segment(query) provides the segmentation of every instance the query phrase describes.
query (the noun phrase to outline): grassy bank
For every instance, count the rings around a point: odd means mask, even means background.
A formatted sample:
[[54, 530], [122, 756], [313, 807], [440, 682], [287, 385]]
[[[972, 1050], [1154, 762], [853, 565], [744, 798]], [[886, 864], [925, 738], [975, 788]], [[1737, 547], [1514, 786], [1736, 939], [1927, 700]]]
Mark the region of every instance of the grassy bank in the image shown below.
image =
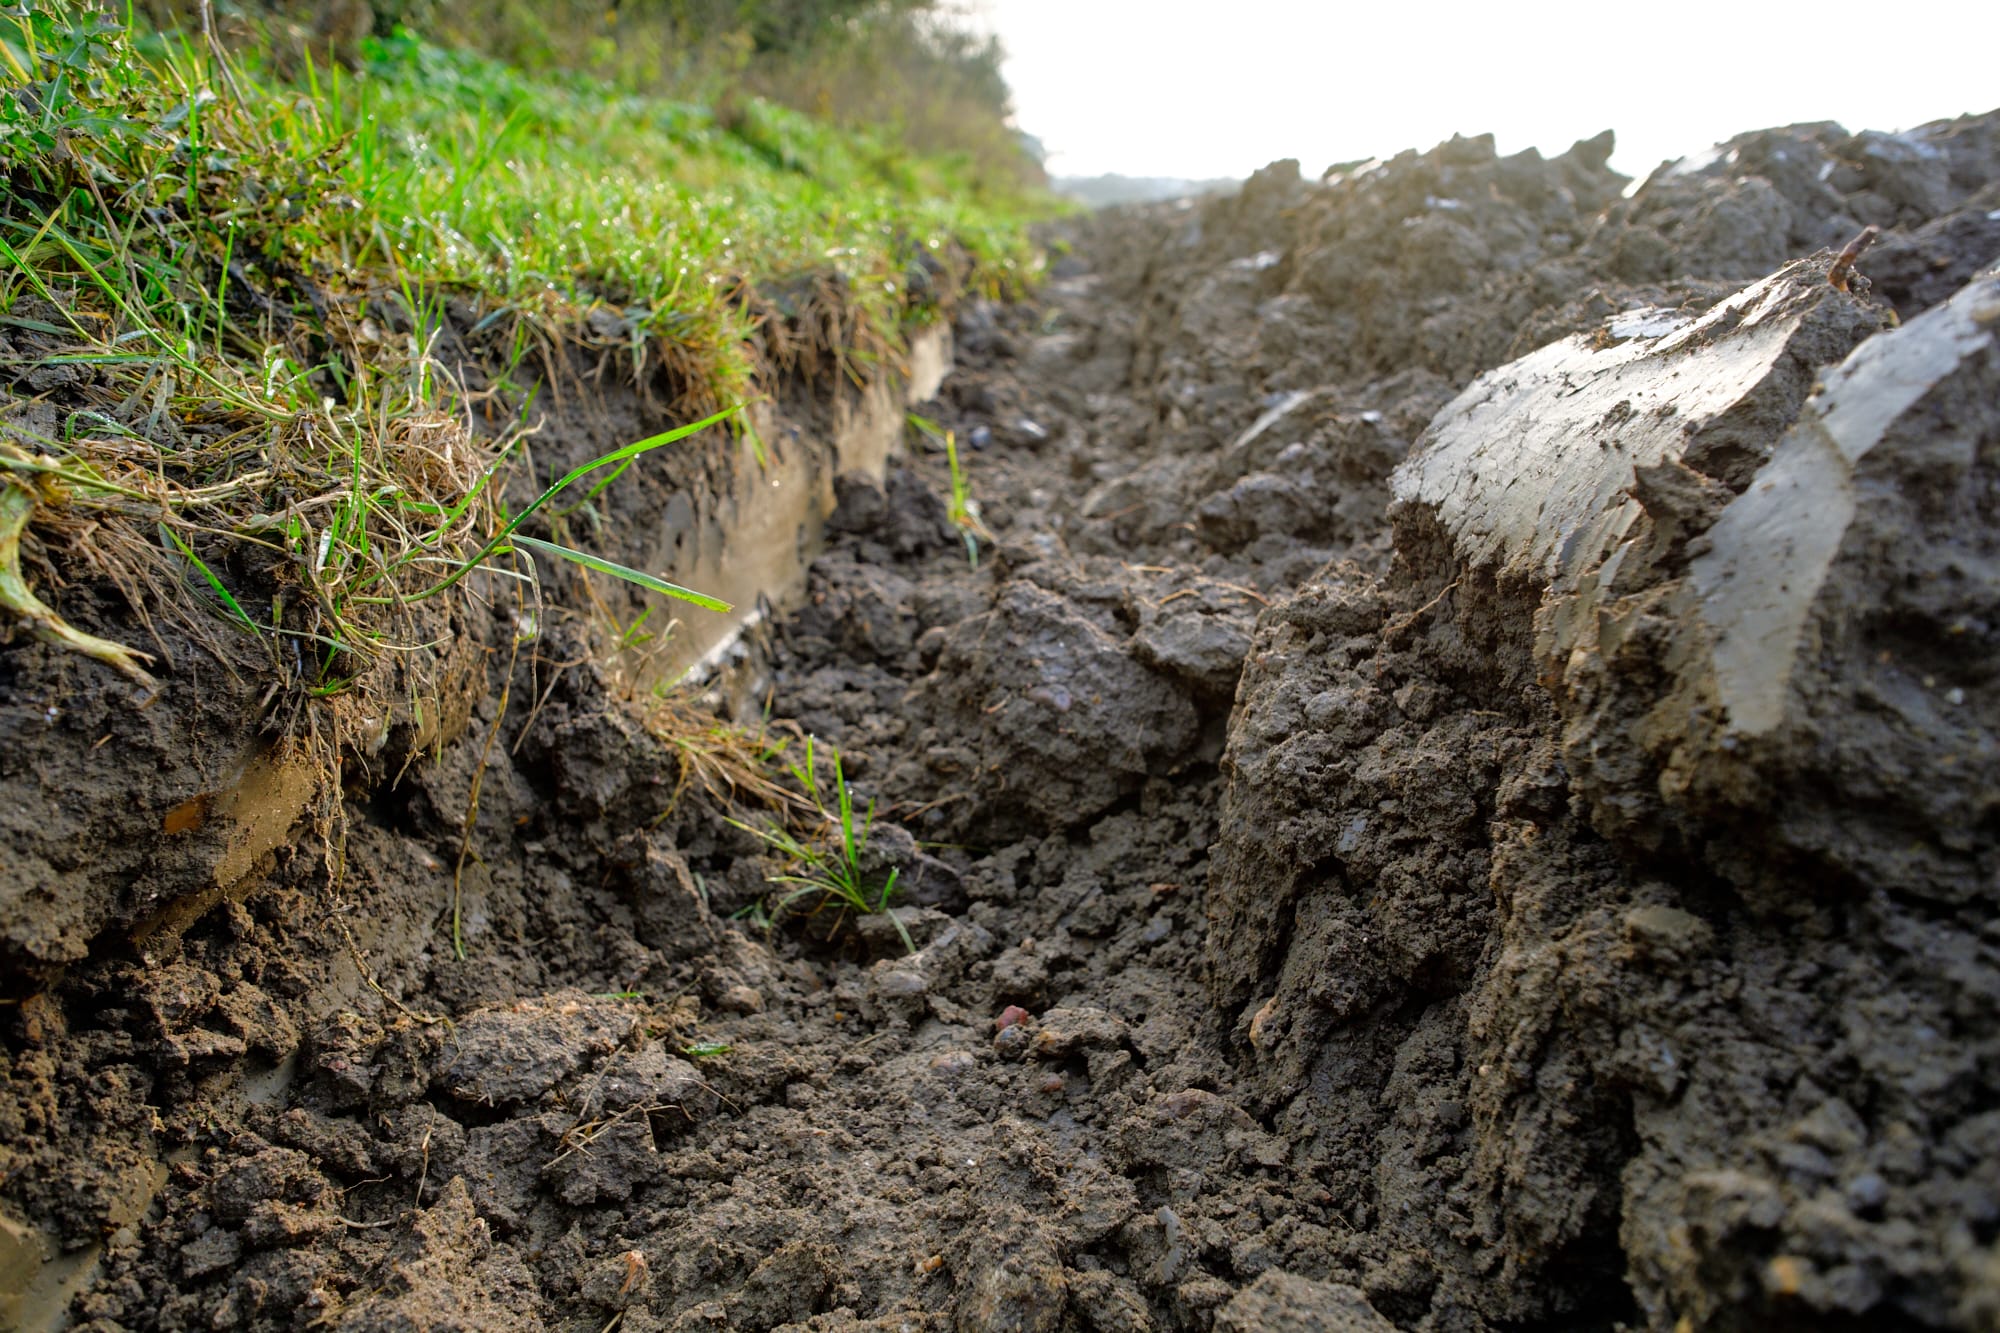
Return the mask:
[[[135, 627], [164, 614], [211, 644], [223, 633], [262, 640], [280, 685], [305, 700], [370, 689], [376, 665], [421, 660], [431, 646], [413, 608], [450, 591], [475, 562], [532, 579], [532, 559], [565, 552], [510, 540], [528, 514], [501, 499], [543, 489], [529, 452], [538, 389], [580, 344], [638, 382], [667, 385], [661, 423], [692, 423], [739, 406], [789, 371], [863, 382], [967, 287], [1004, 293], [1034, 276], [1024, 230], [1043, 202], [973, 177], [961, 159], [922, 158], [890, 138], [831, 127], [751, 97], [720, 113], [554, 72], [535, 75], [398, 34], [360, 43], [356, 69], [322, 65], [277, 44], [231, 51], [204, 32], [139, 32], [78, 5], [0, 16], [0, 172], [0, 488], [25, 531], [0, 544], [3, 621], [97, 657], [149, 687], [167, 645], [157, 633], [121, 645], [72, 636], [46, 591], [87, 576], [122, 588]], [[619, 474], [608, 466], [575, 481], [578, 492]]]

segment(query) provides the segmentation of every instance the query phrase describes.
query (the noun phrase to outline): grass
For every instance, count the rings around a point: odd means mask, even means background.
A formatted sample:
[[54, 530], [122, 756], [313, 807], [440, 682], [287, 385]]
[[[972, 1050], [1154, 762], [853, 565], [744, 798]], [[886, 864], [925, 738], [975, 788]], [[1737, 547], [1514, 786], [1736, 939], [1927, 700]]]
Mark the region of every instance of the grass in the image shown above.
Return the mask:
[[393, 8], [377, 1], [376, 13], [398, 12], [412, 27], [448, 38], [449, 45], [485, 51], [529, 70], [584, 70], [628, 91], [659, 91], [706, 104], [732, 105], [750, 95], [764, 96], [838, 126], [896, 127], [898, 138], [930, 158], [958, 158], [985, 190], [1005, 190], [1041, 176], [1010, 124], [1010, 95], [1000, 74], [1002, 53], [996, 44], [948, 20], [958, 6], [945, 0], [783, 0], [607, 4], [600, 0], [394, 0]]
[[978, 184], [866, 134], [836, 132], [784, 107], [750, 98], [723, 123], [707, 108], [637, 95], [613, 95], [589, 80], [551, 75], [533, 79], [468, 53], [443, 51], [406, 36], [367, 44], [363, 79], [329, 81], [320, 89], [315, 130], [354, 137], [346, 190], [359, 204], [336, 233], [348, 263], [397, 267], [535, 309], [547, 300], [605, 302], [627, 322], [634, 370], [661, 352], [647, 335], [666, 335], [679, 350], [704, 407], [743, 400], [755, 377], [753, 336], [768, 315], [744, 296], [750, 282], [772, 287], [781, 314], [798, 316], [807, 297], [777, 298], [776, 289], [831, 279], [854, 314], [855, 350], [878, 353], [893, 345], [901, 318], [925, 314], [933, 270], [955, 246], [967, 250], [980, 283], [997, 290], [1025, 280], [1034, 266], [1015, 215], [982, 203]]
[[971, 498], [969, 480], [961, 464], [953, 432], [947, 432], [944, 441], [950, 480], [950, 493], [947, 510], [948, 518], [959, 531], [966, 545], [970, 565], [977, 569], [980, 537], [992, 541], [992, 535], [981, 521], [977, 501]]
[[813, 815], [818, 808], [807, 798], [778, 781], [773, 771], [793, 738], [773, 733], [766, 727], [751, 728], [723, 721], [691, 700], [686, 691], [664, 682], [655, 686], [645, 704], [644, 725], [650, 733], [673, 749], [680, 763], [675, 789], [658, 818], [665, 820], [689, 791], [698, 789], [721, 810], [736, 810], [752, 803], [789, 817]]
[[966, 546], [969, 563], [975, 570], [978, 564], [980, 539], [992, 542], [993, 536], [981, 519], [978, 502], [972, 498], [969, 479], [956, 446], [955, 433], [945, 429], [933, 420], [920, 414], [912, 412], [907, 414], [908, 421], [946, 453], [950, 490], [947, 506], [947, 518], [959, 531]]
[[[535, 558], [552, 557], [714, 609], [713, 599], [522, 529], [559, 495], [590, 479], [589, 499], [652, 451], [722, 422], [780, 373], [865, 381], [897, 354], [906, 328], [936, 317], [963, 285], [1003, 293], [1034, 275], [1023, 226], [1035, 209], [864, 132], [836, 132], [788, 110], [749, 98], [728, 115], [555, 74], [536, 77], [403, 35], [364, 44], [358, 71], [227, 54], [209, 33], [145, 34], [73, 0], [0, 12], [0, 371], [17, 386], [0, 397], [0, 607], [33, 633], [146, 680], [138, 651], [73, 629], [29, 587], [29, 566], [52, 584], [79, 573], [116, 583], [139, 620], [160, 607], [211, 646], [226, 632], [248, 635], [297, 701], [333, 698], [437, 659], [442, 621], [423, 606], [464, 596], [473, 570], [536, 589]], [[559, 383], [566, 349], [579, 349], [638, 385], [667, 385], [661, 417], [686, 423], [546, 480], [534, 465], [537, 391]]]
[[[867, 867], [866, 854], [874, 819], [873, 801], [857, 820], [852, 791], [845, 778], [839, 753], [829, 746], [831, 781], [823, 784], [817, 772], [814, 738], [807, 737], [802, 761], [788, 766], [818, 818], [803, 838], [779, 821], [760, 827], [732, 818], [729, 822], [757, 837], [784, 857], [788, 870], [769, 877], [769, 882], [787, 887], [765, 910], [766, 919], [775, 921], [806, 899], [812, 901], [815, 912], [831, 905], [840, 911], [868, 915], [887, 912], [901, 871], [892, 868], [877, 884]], [[911, 954], [916, 948], [901, 920], [891, 913], [888, 918]]]

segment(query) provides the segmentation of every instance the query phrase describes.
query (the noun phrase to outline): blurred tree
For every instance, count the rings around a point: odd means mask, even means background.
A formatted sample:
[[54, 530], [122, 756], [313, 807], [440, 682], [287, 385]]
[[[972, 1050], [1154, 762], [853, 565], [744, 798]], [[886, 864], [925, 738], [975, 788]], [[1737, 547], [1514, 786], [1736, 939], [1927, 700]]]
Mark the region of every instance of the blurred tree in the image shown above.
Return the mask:
[[938, 0], [612, 0], [613, 7], [635, 11], [660, 10], [685, 31], [703, 36], [737, 30], [750, 33], [756, 53], [795, 55], [846, 35], [854, 26], [894, 19], [907, 14], [935, 9]]

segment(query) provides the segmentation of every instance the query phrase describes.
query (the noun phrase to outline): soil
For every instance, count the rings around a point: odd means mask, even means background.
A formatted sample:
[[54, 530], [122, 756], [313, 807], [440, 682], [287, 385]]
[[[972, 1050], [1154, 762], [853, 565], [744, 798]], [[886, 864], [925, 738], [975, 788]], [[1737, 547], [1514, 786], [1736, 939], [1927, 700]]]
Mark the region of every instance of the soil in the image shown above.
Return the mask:
[[[463, 627], [461, 712], [351, 757], [340, 827], [259, 846], [222, 892], [159, 824], [157, 795], [249, 762], [261, 729], [254, 692], [225, 682], [136, 711], [98, 669], [21, 639], [0, 647], [0, 752], [12, 982], [0, 1025], [0, 1294], [43, 1235], [65, 1254], [14, 1314], [23, 1327], [110, 1329], [1035, 1330], [2000, 1328], [2000, 749], [1995, 699], [2000, 361], [1989, 348], [1930, 399], [1922, 464], [1869, 464], [1870, 507], [1832, 587], [1880, 592], [1821, 642], [1812, 734], [1734, 783], [1666, 780], [1695, 722], [1636, 721], [1674, 690], [1673, 614], [1714, 514], [1750, 487], [1831, 366], [1876, 332], [1939, 305], [2000, 255], [2000, 112], [1891, 136], [1813, 125], [1749, 134], [1626, 195], [1603, 137], [1550, 161], [1467, 138], [1310, 182], [1281, 162], [1226, 199], [1101, 213], [1063, 229], [1054, 279], [1034, 304], [961, 310], [957, 369], [923, 413], [956, 433], [989, 537], [969, 559], [938, 453], [838, 482], [841, 502], [801, 607], [764, 621], [709, 704], [742, 724], [831, 746], [875, 823], [870, 868], [898, 871], [898, 923], [822, 910], [756, 924], [782, 861], [724, 812], [577, 615], [550, 614], [517, 656], [510, 600]], [[1626, 645], [1549, 665], [1550, 584], [1479, 557], [1395, 473], [1476, 376], [1640, 306], [1698, 315], [1801, 255], [1822, 266], [1864, 224], [1882, 227], [1863, 294], [1818, 287], [1811, 335], [1641, 499], [1656, 526]], [[1955, 731], [1912, 729], [1863, 666], [1880, 655], [1936, 673], [1960, 698]], [[639, 477], [610, 519], [635, 547], [659, 538]], [[597, 404], [575, 433], [642, 432], [644, 413]], [[73, 591], [64, 614], [95, 628], [119, 615]]]

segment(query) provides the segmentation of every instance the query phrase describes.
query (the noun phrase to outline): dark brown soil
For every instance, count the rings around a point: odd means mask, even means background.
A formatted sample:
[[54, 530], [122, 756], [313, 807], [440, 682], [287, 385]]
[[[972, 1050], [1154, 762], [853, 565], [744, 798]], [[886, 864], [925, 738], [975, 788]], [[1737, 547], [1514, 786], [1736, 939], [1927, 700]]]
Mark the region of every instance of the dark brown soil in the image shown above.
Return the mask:
[[[1908, 322], [2000, 256], [2000, 113], [1889, 137], [1814, 126], [1758, 133], [1625, 197], [1600, 139], [1551, 162], [1463, 139], [1314, 184], [1278, 163], [1228, 200], [1101, 215], [1073, 226], [1041, 303], [961, 313], [957, 371], [925, 413], [957, 431], [992, 541], [973, 566], [947, 515], [943, 458], [922, 452], [880, 483], [850, 477], [803, 606], [759, 629], [723, 697], [832, 746], [877, 818], [876, 861], [898, 869], [913, 955], [884, 920], [797, 915], [767, 933], [746, 919], [780, 865], [697, 789], [573, 618], [552, 614], [507, 675], [514, 606], [465, 628], [464, 717], [354, 759], [340, 836], [269, 847], [228, 891], [195, 896], [152, 793], [254, 751], [257, 700], [225, 685], [136, 714], [98, 669], [21, 640], [0, 647], [0, 858], [31, 889], [6, 899], [11, 1002], [0, 1016], [0, 1275], [43, 1234], [75, 1257], [73, 1290], [18, 1315], [26, 1326], [110, 1329], [1019, 1330], [1996, 1328], [2000, 1304], [2000, 958], [1992, 666], [2000, 426], [1991, 361], [1938, 403], [1953, 472], [1871, 479], [1883, 494], [1938, 494], [1869, 530], [1897, 596], [1863, 626], [1882, 651], [1952, 660], [1970, 700], [1955, 798], [1897, 799], [1858, 781], [1843, 710], [1783, 790], [1669, 792], [1632, 719], [1669, 688], [1642, 651], [1552, 680], [1535, 647], [1544, 588], [1467, 560], [1422, 506], [1389, 507], [1391, 474], [1438, 411], [1482, 371], [1641, 304], [1699, 310], [1786, 262], [1881, 225], [1862, 296], [1715, 443], [1690, 505], [1721, 504], [1746, 485], [1829, 365], [1895, 314]], [[660, 539], [639, 480], [610, 518], [639, 547]], [[454, 952], [451, 893], [474, 781], [480, 789]], [[1656, 582], [1679, 577], [1689, 539], [1663, 540]], [[166, 906], [187, 901], [166, 931], [133, 935]], [[1872, 857], [1891, 838], [1944, 852]], [[1961, 534], [1919, 550], [1908, 526]]]

